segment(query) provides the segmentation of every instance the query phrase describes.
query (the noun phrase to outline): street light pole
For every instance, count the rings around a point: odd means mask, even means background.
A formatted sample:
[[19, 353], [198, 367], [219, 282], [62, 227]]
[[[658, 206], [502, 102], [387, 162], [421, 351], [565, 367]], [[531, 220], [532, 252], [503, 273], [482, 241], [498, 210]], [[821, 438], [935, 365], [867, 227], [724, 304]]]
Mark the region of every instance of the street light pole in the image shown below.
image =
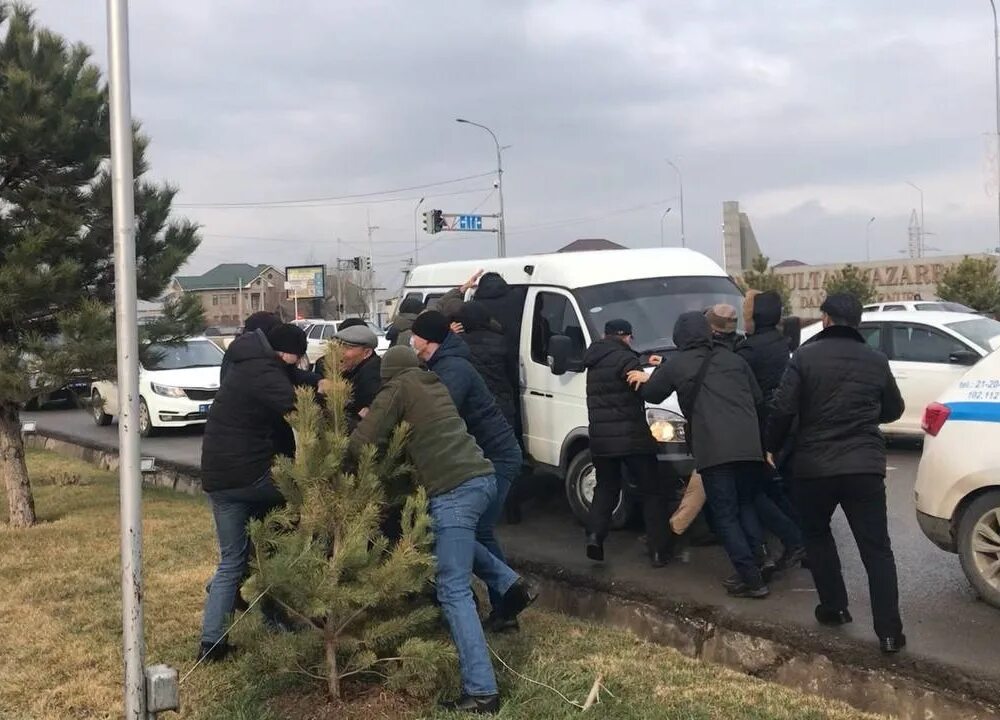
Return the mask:
[[499, 201], [498, 236], [498, 257], [506, 257], [505, 229], [504, 201], [503, 194], [503, 177], [501, 147], [498, 139], [495, 133], [487, 126], [461, 118], [456, 118], [456, 122], [471, 125], [482, 129], [489, 133], [493, 139], [496, 147], [497, 167], [497, 185]]
[[990, 0], [994, 23], [994, 62], [996, 115], [997, 147], [997, 173], [998, 231], [1000, 233], [1000, 25], [998, 25], [997, 10], [994, 0]]
[[660, 224], [660, 246], [665, 248], [664, 233], [664, 221], [667, 215], [671, 212], [672, 208], [668, 207], [664, 212], [661, 217]]
[[678, 176], [679, 186], [680, 213], [681, 235], [681, 239], [682, 247], [686, 247], [685, 227], [684, 218], [684, 193], [683, 178], [680, 168], [672, 161], [667, 158], [666, 163], [675, 170]]
[[924, 209], [924, 193], [922, 189], [911, 182], [907, 181], [907, 184], [917, 190], [920, 196], [920, 217], [919, 246], [920, 257], [923, 257], [925, 232]]
[[415, 207], [414, 212], [414, 222], [413, 226], [414, 232], [414, 257], [413, 261], [414, 265], [418, 265], [418, 257], [419, 253], [418, 244], [418, 213], [419, 209], [426, 199], [421, 197]]
[[144, 662], [145, 651], [143, 626], [141, 454], [139, 430], [139, 377], [136, 267], [132, 121], [130, 103], [130, 85], [127, 0], [107, 0], [110, 130], [114, 250], [117, 371], [119, 394], [119, 440], [120, 538], [124, 673], [124, 707], [126, 720], [146, 720]]
[[872, 224], [876, 219], [873, 215], [869, 220], [866, 225], [865, 235], [866, 249], [866, 260], [869, 261], [871, 260], [870, 246], [870, 228]]

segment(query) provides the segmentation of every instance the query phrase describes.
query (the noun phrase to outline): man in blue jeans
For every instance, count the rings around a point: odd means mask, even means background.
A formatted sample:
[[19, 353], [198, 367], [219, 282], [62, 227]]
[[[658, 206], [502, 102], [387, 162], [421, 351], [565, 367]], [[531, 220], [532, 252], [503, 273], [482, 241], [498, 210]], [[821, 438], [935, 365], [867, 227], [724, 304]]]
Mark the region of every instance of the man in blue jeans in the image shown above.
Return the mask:
[[[502, 513], [510, 487], [522, 470], [522, 455], [513, 430], [500, 409], [486, 383], [470, 361], [471, 351], [463, 340], [449, 330], [449, 322], [441, 312], [427, 311], [418, 316], [412, 326], [412, 345], [418, 356], [446, 387], [461, 417], [485, 456], [493, 465], [497, 488], [496, 496], [483, 515], [477, 529], [477, 540], [502, 562], [505, 558], [495, 533], [495, 527]], [[517, 631], [517, 618], [505, 616], [501, 611], [502, 597], [500, 590], [488, 584], [492, 612], [486, 623], [487, 629], [499, 632]], [[476, 575], [487, 581], [477, 566]]]
[[462, 695], [455, 701], [445, 704], [450, 709], [474, 713], [493, 713], [499, 708], [499, 694], [480, 618], [477, 614], [471, 586], [473, 569], [500, 594], [499, 609], [506, 617], [516, 618], [534, 599], [525, 582], [477, 539], [477, 532], [489, 508], [496, 502], [497, 490], [493, 465], [486, 459], [458, 413], [447, 389], [436, 374], [420, 369], [417, 356], [410, 347], [397, 346], [389, 349], [382, 359], [381, 374], [384, 382], [366, 416], [351, 435], [351, 452], [357, 456], [367, 444], [385, 445], [396, 426], [405, 421], [412, 428], [407, 447], [408, 460], [415, 469], [415, 480], [426, 489], [433, 526], [437, 564], [436, 593], [457, 649], [462, 682]]
[[688, 423], [688, 441], [703, 481], [707, 501], [714, 519], [713, 526], [724, 546], [737, 574], [724, 582], [726, 589], [734, 597], [763, 598], [769, 594], [754, 552], [761, 544], [762, 533], [754, 502], [757, 492], [760, 467], [764, 460], [756, 410], [763, 397], [749, 365], [725, 346], [712, 342], [710, 324], [702, 312], [687, 312], [678, 317], [672, 336], [677, 351], [669, 355], [650, 377], [640, 370], [629, 374], [628, 381], [642, 387], [642, 397], [649, 402], [661, 402], [676, 390], [680, 407]]

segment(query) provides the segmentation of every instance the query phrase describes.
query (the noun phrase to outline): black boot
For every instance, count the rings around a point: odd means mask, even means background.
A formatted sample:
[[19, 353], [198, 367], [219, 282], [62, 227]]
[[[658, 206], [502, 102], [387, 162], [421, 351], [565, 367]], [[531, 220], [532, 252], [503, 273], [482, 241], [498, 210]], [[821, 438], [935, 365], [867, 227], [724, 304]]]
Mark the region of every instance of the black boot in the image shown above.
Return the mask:
[[219, 662], [225, 659], [235, 651], [235, 646], [228, 644], [224, 639], [216, 644], [205, 642], [201, 643], [195, 660], [207, 663]]
[[817, 621], [821, 624], [827, 626], [839, 626], [853, 622], [853, 618], [847, 609], [835, 610], [821, 604], [816, 606], [814, 613]]
[[529, 587], [527, 583], [523, 578], [519, 578], [515, 583], [504, 595], [497, 613], [502, 617], [508, 620], [516, 620], [519, 615], [538, 598], [538, 593]]
[[500, 706], [498, 694], [483, 696], [470, 696], [464, 694], [455, 701], [442, 702], [441, 707], [446, 710], [454, 712], [465, 712], [473, 714], [492, 714], [497, 712]]
[[787, 570], [792, 569], [801, 564], [806, 557], [805, 547], [799, 546], [800, 547], [786, 548], [783, 553], [776, 562], [776, 568], [779, 573]]
[[603, 539], [592, 533], [587, 533], [586, 540], [586, 553], [588, 558], [597, 562], [603, 562], [605, 558], [604, 553]]
[[888, 654], [895, 654], [901, 651], [906, 645], [906, 639], [905, 635], [901, 634], [900, 635], [880, 638], [880, 648], [883, 653]]

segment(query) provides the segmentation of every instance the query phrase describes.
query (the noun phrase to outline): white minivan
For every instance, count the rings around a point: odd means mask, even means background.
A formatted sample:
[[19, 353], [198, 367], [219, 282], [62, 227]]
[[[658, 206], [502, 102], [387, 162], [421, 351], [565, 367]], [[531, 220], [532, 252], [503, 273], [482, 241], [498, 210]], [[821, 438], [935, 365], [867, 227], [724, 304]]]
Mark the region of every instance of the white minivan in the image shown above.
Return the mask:
[[[501, 274], [522, 311], [519, 362], [521, 408], [525, 449], [533, 462], [565, 478], [566, 496], [576, 517], [585, 520], [593, 497], [596, 479], [589, 451], [585, 372], [582, 363], [585, 348], [602, 335], [605, 322], [619, 318], [627, 319], [634, 328], [634, 348], [642, 354], [660, 354], [669, 362], [674, 324], [680, 313], [703, 310], [719, 302], [741, 307], [742, 294], [731, 278], [711, 259], [688, 249], [612, 250], [549, 254], [425, 265], [414, 268], [408, 275], [402, 298], [419, 298], [426, 306], [466, 281], [479, 269]], [[647, 419], [652, 434], [659, 441], [661, 470], [665, 477], [687, 477], [695, 466], [684, 441], [684, 421], [673, 395], [663, 403], [648, 406]], [[620, 527], [626, 520], [630, 504], [623, 498], [614, 512], [613, 523]]]

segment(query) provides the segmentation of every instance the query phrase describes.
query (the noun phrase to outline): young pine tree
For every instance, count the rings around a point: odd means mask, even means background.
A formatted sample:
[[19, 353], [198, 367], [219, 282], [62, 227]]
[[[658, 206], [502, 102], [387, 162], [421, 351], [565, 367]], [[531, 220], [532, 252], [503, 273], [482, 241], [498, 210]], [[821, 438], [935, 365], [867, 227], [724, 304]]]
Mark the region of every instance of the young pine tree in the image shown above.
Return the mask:
[[752, 262], [751, 268], [743, 273], [743, 277], [738, 283], [745, 292], [751, 289], [762, 292], [773, 291], [778, 293], [782, 299], [783, 313], [787, 314], [791, 312], [791, 294], [788, 286], [769, 264], [768, 256], [757, 255]]
[[835, 293], [845, 293], [853, 296], [863, 305], [873, 302], [878, 296], [877, 289], [871, 276], [858, 267], [847, 263], [843, 268], [828, 276], [824, 283], [824, 289], [827, 295], [831, 295]]
[[354, 463], [348, 456], [349, 437], [344, 408], [350, 392], [348, 382], [340, 377], [338, 351], [331, 346], [326, 358], [328, 386], [325, 409], [320, 406], [312, 389], [298, 389], [296, 410], [288, 419], [296, 433], [296, 458], [279, 458], [274, 467], [274, 478], [288, 504], [249, 526], [255, 549], [255, 572], [247, 588], [254, 596], [266, 590], [270, 598], [302, 625], [321, 636], [329, 696], [341, 698], [341, 680], [348, 676], [367, 675], [388, 678], [391, 684], [402, 689], [427, 688], [449, 668], [454, 654], [449, 644], [430, 638], [438, 617], [425, 592], [434, 575], [433, 541], [425, 491], [421, 488], [404, 498], [400, 538], [391, 542], [380, 529], [390, 498], [410, 470], [403, 460], [409, 428], [399, 426], [384, 453], [369, 445]]
[[[115, 365], [113, 318], [114, 277], [110, 179], [107, 160], [110, 155], [108, 93], [99, 68], [90, 61], [90, 51], [36, 25], [29, 8], [0, 1], [0, 475], [6, 488], [11, 527], [29, 527], [35, 520], [32, 492], [25, 464], [19, 408], [33, 398], [61, 387], [77, 371], [99, 378], [113, 376]], [[146, 139], [136, 133], [134, 150], [137, 276], [139, 298], [154, 299], [199, 244], [196, 225], [169, 217], [175, 188], [144, 181]], [[147, 343], [182, 336], [203, 328], [201, 309], [193, 297], [168, 308], [167, 319], [146, 334]]]

